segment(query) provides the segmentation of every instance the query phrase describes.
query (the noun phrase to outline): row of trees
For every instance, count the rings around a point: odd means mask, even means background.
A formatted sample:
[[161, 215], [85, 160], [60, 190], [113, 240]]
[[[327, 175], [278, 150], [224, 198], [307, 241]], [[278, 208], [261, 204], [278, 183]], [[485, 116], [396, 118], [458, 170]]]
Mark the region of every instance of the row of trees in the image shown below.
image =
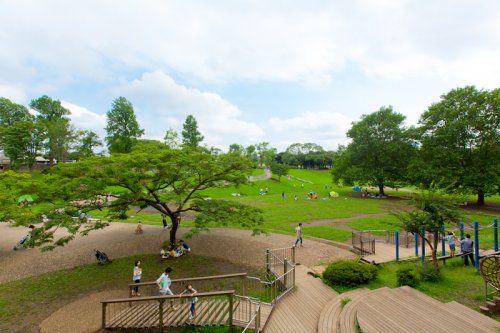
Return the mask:
[[440, 101], [431, 105], [421, 116], [417, 126], [409, 127], [404, 126], [405, 117], [389, 107], [383, 107], [371, 114], [362, 116], [360, 120], [353, 124], [347, 135], [352, 141], [346, 146], [342, 146], [335, 152], [332, 172], [335, 178], [351, 182], [358, 181], [378, 186], [381, 194], [384, 194], [384, 186], [393, 183], [401, 182], [413, 184], [425, 188], [436, 187], [464, 194], [477, 194], [477, 205], [484, 206], [485, 196], [500, 192], [500, 89], [490, 90], [479, 90], [472, 86], [467, 87], [454, 89], [442, 96]]
[[[94, 155], [96, 148], [101, 147], [103, 144], [97, 133], [87, 130], [76, 130], [70, 120], [70, 110], [64, 107], [59, 100], [55, 100], [47, 96], [31, 100], [28, 107], [13, 102], [6, 98], [0, 98], [0, 148], [10, 160], [12, 168], [16, 169], [23, 165], [31, 168], [34, 164], [37, 156], [44, 155], [49, 159], [50, 165], [70, 159], [76, 160]], [[128, 153], [137, 144], [144, 132], [138, 124], [132, 103], [122, 96], [113, 101], [111, 109], [107, 113], [106, 135], [105, 140], [110, 153]], [[165, 143], [172, 148], [177, 148], [181, 146], [198, 147], [204, 138], [198, 130], [196, 119], [190, 114], [184, 123], [181, 143], [176, 132], [169, 128], [165, 136]]]

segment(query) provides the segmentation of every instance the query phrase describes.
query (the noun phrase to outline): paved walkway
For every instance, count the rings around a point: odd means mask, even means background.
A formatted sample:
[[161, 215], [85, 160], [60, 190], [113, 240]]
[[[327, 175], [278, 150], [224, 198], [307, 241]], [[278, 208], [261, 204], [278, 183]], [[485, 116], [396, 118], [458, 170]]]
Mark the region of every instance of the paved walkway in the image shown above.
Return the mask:
[[289, 294], [284, 296], [277, 304], [271, 315], [268, 323], [265, 329], [265, 333], [292, 333], [317, 332], [319, 318], [322, 310], [328, 302], [338, 294], [335, 291], [323, 283], [321, 279], [315, 278], [307, 273], [311, 270], [301, 264], [296, 267], [296, 288]]

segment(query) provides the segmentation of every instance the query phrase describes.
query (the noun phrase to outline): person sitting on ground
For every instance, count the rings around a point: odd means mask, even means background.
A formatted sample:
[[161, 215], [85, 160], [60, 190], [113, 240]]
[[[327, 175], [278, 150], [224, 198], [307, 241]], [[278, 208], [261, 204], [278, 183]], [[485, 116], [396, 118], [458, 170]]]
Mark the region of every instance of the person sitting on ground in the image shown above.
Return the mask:
[[450, 250], [450, 256], [453, 257], [454, 257], [455, 253], [455, 240], [456, 238], [453, 232], [450, 231], [446, 234], [448, 235], [444, 237], [447, 242], [448, 242]]
[[184, 252], [189, 253], [191, 252], [191, 250], [189, 246], [185, 241], [181, 239], [180, 242]]
[[167, 252], [162, 248], [160, 252], [162, 259], [166, 259], [169, 258], [169, 253]]
[[29, 230], [28, 234], [21, 238], [21, 239], [13, 248], [14, 251], [17, 251], [19, 247], [24, 247], [27, 242], [31, 239], [32, 234], [35, 229], [35, 226], [33, 225], [29, 225]]
[[182, 298], [184, 294], [186, 294], [190, 297], [189, 301], [190, 305], [190, 312], [189, 319], [187, 320], [191, 321], [194, 319], [196, 314], [195, 309], [195, 305], [198, 300], [198, 298], [194, 296], [198, 293], [197, 292], [190, 284], [186, 284], [185, 286], [185, 290], [179, 295], [179, 298]]
[[179, 257], [183, 254], [182, 253], [176, 250], [175, 246], [171, 246], [169, 250], [169, 256], [172, 257]]
[[142, 234], [143, 232], [142, 223], [139, 219], [137, 226], [135, 230], [135, 234]]

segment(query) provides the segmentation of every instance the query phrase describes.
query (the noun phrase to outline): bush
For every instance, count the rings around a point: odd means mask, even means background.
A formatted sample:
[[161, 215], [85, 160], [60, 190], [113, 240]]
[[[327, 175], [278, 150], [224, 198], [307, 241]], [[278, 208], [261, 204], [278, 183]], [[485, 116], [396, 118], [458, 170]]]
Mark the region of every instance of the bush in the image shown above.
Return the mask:
[[326, 283], [332, 286], [336, 285], [341, 286], [353, 287], [358, 285], [367, 283], [377, 277], [378, 270], [374, 265], [361, 263], [356, 260], [340, 260], [329, 265], [323, 274], [323, 278]]
[[420, 274], [423, 281], [436, 282], [438, 282], [441, 278], [440, 271], [430, 264], [425, 264], [421, 267], [420, 272]]
[[420, 277], [418, 271], [414, 268], [416, 267], [408, 266], [404, 266], [397, 269], [396, 274], [397, 282], [398, 286], [404, 286], [417, 287], [420, 282]]

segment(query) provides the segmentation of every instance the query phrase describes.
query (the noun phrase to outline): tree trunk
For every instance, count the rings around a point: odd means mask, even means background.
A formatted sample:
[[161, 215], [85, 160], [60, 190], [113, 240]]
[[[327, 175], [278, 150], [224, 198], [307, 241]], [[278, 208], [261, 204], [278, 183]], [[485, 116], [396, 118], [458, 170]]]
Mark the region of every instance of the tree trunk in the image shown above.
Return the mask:
[[170, 246], [173, 247], [175, 246], [176, 240], [176, 233], [178, 229], [181, 219], [180, 214], [175, 214], [169, 218], [171, 218], [172, 226], [172, 227], [170, 230]]
[[382, 183], [380, 183], [378, 184], [379, 190], [380, 195], [385, 195], [384, 188], [384, 184]]
[[482, 189], [478, 189], [477, 192], [478, 196], [477, 201], [477, 206], [484, 206], [485, 202], [485, 195], [483, 190]]

